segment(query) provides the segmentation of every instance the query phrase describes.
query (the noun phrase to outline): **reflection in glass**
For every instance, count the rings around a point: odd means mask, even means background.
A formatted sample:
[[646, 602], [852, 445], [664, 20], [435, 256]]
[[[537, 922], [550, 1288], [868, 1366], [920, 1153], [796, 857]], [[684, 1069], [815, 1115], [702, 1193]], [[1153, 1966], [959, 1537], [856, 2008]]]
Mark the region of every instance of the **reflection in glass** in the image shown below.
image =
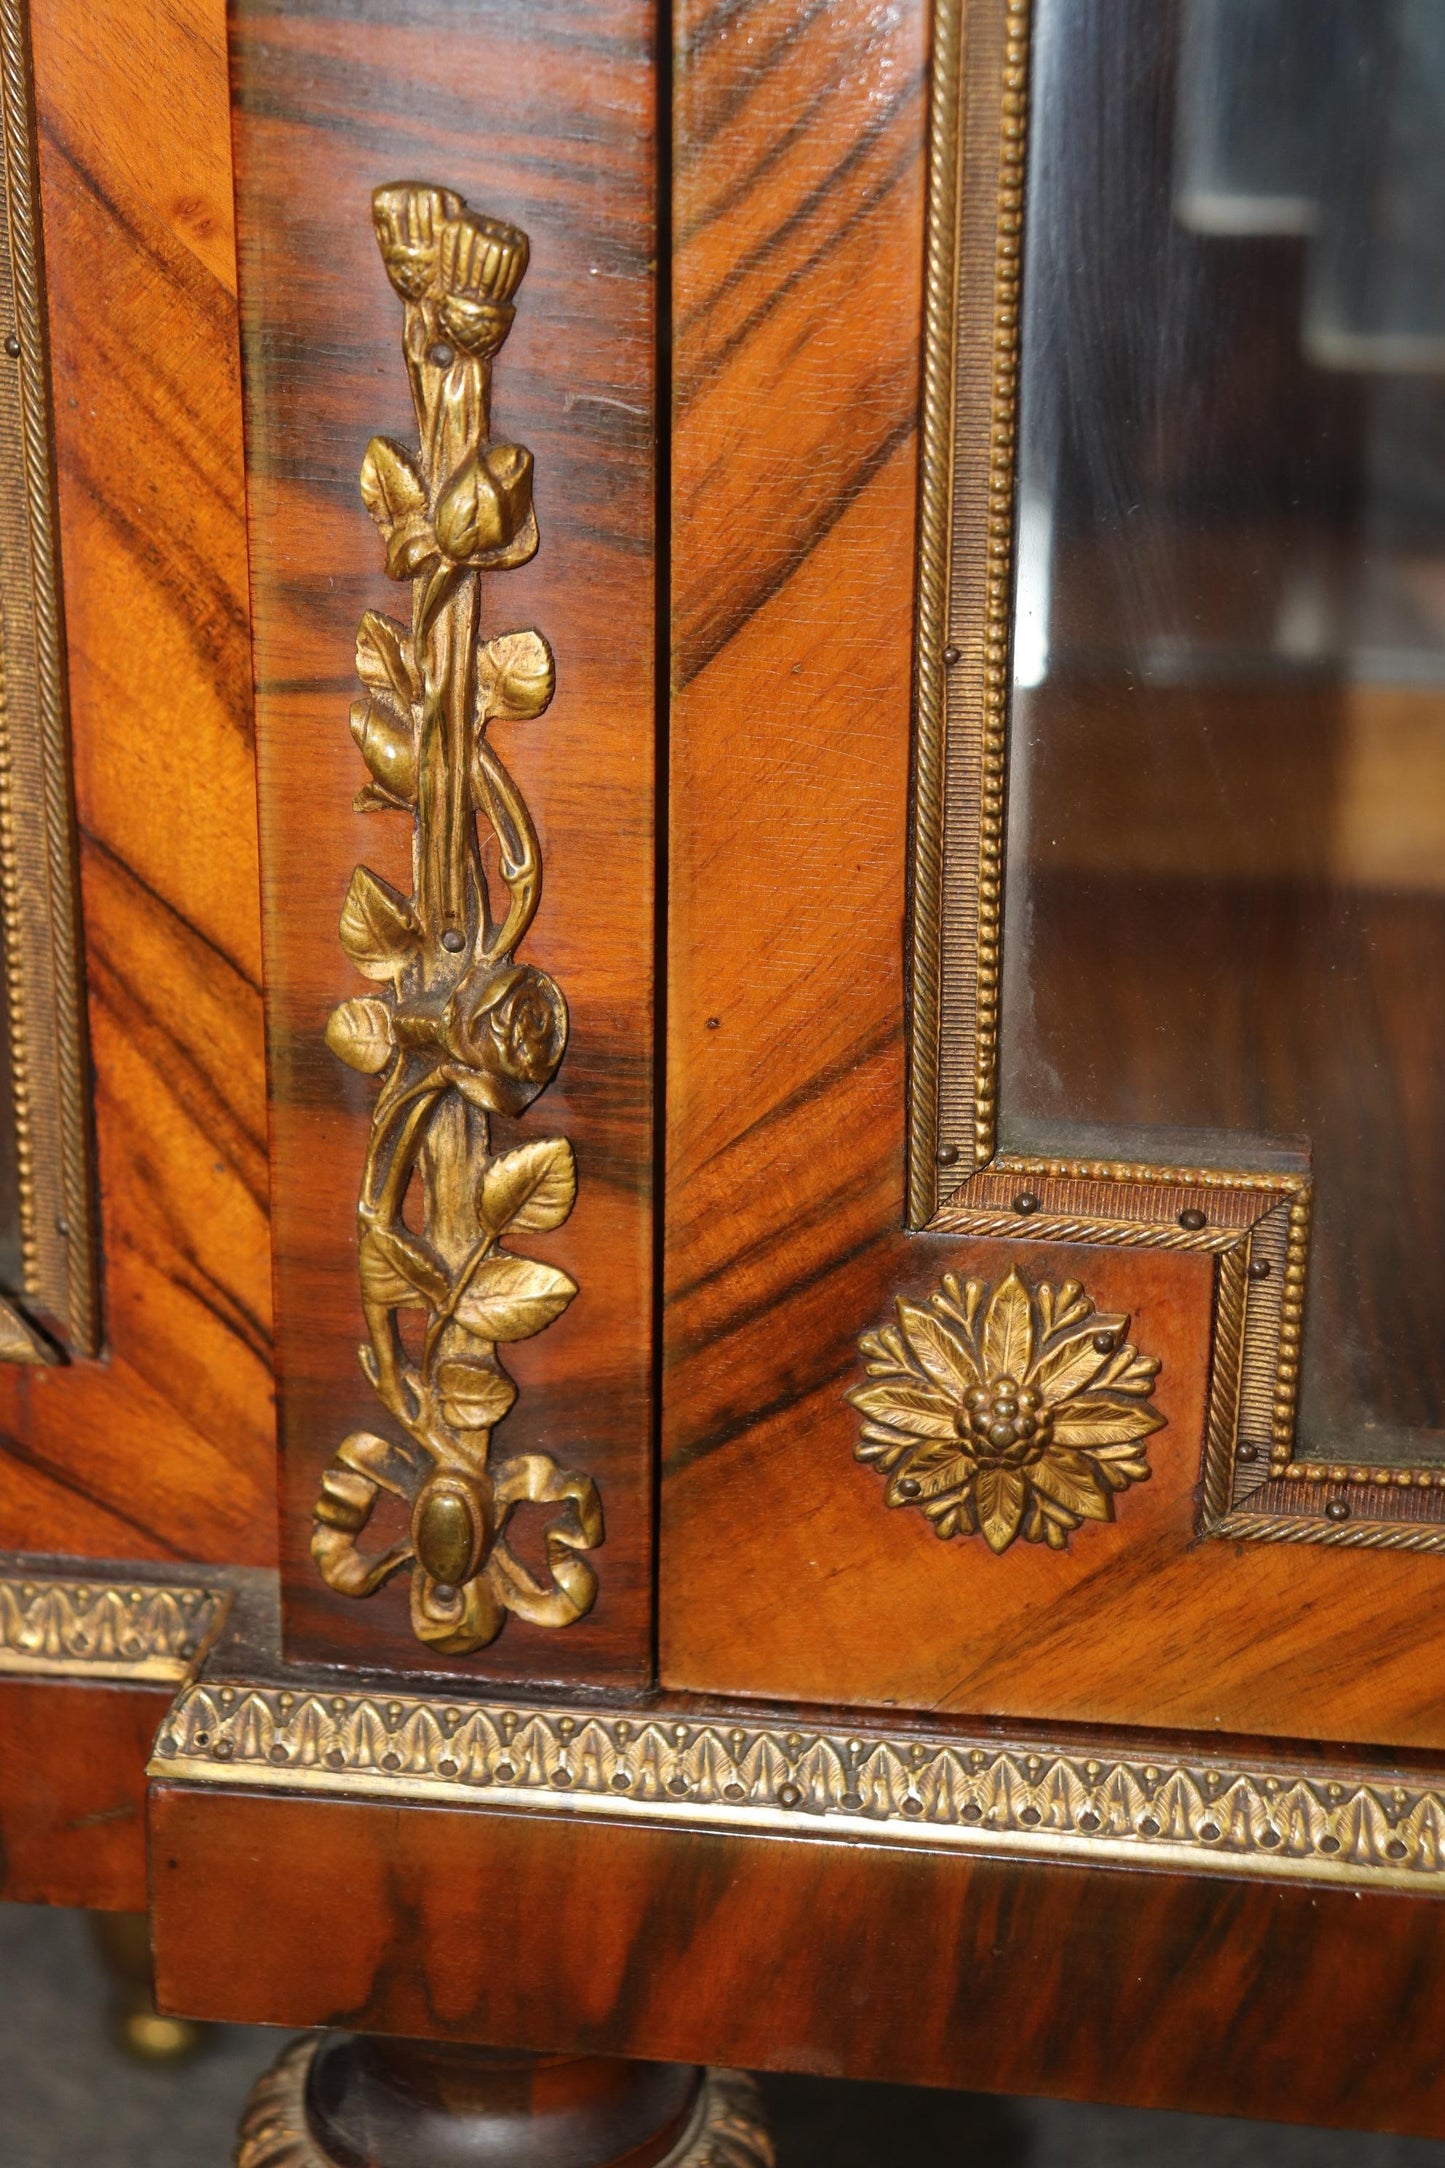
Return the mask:
[[1098, 1144], [1131, 1157], [1240, 1166], [1307, 1147], [1318, 1184], [1300, 1435], [1308, 1450], [1381, 1460], [1445, 1454], [1445, 304], [1445, 8], [1436, 0], [1037, 0], [1025, 293], [1002, 1093], [1004, 1148]]

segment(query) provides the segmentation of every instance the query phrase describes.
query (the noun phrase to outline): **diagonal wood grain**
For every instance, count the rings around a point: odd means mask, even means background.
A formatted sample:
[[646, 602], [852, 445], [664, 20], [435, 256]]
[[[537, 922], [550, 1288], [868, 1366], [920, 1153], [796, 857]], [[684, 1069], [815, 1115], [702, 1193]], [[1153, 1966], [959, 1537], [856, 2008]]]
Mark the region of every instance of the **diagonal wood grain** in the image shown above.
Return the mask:
[[0, 1544], [94, 1555], [268, 1562], [275, 1548], [265, 1128], [248, 612], [224, 9], [210, 0], [166, 0], [139, 13], [115, 0], [48, 0], [32, 16], [62, 553], [102, 1224], [104, 1357], [42, 1374], [0, 1374]]
[[[671, 730], [667, 1280], [659, 1608], [661, 1682], [681, 1690], [1097, 1721], [1213, 1726], [1436, 1746], [1445, 1735], [1429, 1625], [1438, 1567], [1429, 1560], [1195, 1542], [1210, 1334], [1210, 1267], [1201, 1259], [903, 1234], [905, 1097], [904, 971], [924, 214], [924, 70], [930, 11], [921, 1], [683, 0], [677, 67], [673, 609], [675, 694]], [[859, 1424], [843, 1393], [863, 1378], [856, 1339], [886, 1321], [897, 1294], [924, 1299], [946, 1269], [999, 1277], [1015, 1259], [1037, 1279], [1073, 1273], [1164, 1362], [1152, 1479], [1065, 1554], [939, 1542], [919, 1514], [885, 1509], [877, 1476], [854, 1459]], [[965, 207], [976, 222], [997, 217], [1003, 0], [968, 0], [965, 42], [989, 77], [969, 87], [977, 186], [964, 129]], [[1116, 1009], [1071, 1021], [1070, 1062], [1104, 1064], [1124, 1024]], [[962, 296], [975, 315], [992, 309], [992, 246], [983, 289]], [[975, 497], [984, 442], [961, 447]], [[1136, 1004], [1127, 1016], [1135, 1047], [1153, 1044]], [[1123, 953], [1116, 923], [1098, 953]]]

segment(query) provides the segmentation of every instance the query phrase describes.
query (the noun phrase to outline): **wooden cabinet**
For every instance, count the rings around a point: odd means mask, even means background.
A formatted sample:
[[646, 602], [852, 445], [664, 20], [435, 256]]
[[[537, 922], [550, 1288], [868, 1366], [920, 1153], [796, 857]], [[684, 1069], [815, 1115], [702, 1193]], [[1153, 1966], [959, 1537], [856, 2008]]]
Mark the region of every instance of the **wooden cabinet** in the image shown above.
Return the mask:
[[99, 1355], [19, 1281], [0, 1288], [52, 1361], [0, 1366], [0, 1829], [8, 1895], [139, 1906], [146, 1836], [160, 1996], [180, 2012], [358, 2033], [286, 2056], [249, 2111], [243, 2163], [408, 2160], [443, 2137], [461, 2160], [517, 2139], [581, 2163], [767, 2159], [747, 2090], [691, 2065], [789, 2067], [1441, 2132], [1429, 1989], [1441, 1961], [1442, 1666], [1431, 1621], [1445, 1528], [1436, 1334], [1442, 685], [1437, 356], [1424, 240], [1438, 175], [1390, 57], [1438, 80], [1410, 21], [1202, 0], [1108, 10], [1035, 0], [682, 3], [670, 25], [639, 0], [178, 7], [145, 23], [31, 0], [31, 41], [98, 1208]]

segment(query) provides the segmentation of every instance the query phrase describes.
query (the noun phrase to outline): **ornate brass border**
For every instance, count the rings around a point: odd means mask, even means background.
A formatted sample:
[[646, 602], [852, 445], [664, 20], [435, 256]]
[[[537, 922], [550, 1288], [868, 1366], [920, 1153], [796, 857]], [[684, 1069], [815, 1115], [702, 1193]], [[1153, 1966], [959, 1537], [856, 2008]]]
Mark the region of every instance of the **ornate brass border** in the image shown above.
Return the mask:
[[[994, 1153], [1015, 438], [1030, 0], [994, 0], [966, 7], [968, 0], [938, 0], [935, 10], [930, 125], [917, 598], [910, 986], [908, 1224], [924, 1227], [938, 1202], [940, 1167], [985, 1165]], [[946, 900], [944, 869], [967, 865], [973, 877]]]
[[910, 1228], [972, 1236], [1206, 1250], [1217, 1258], [1200, 1535], [1445, 1552], [1445, 1470], [1295, 1461], [1295, 1420], [1310, 1220], [1308, 1176], [996, 1154], [997, 1068], [1020, 288], [1032, 0], [936, 0], [930, 121], [916, 632], [907, 1219]]
[[0, 1575], [0, 1676], [71, 1677], [180, 1684], [204, 1654], [224, 1618], [230, 1593], [215, 1587], [114, 1577], [88, 1579], [8, 1570]]
[[907, 1729], [822, 1729], [731, 1714], [525, 1706], [243, 1681], [196, 1683], [181, 1692], [155, 1746], [151, 1779], [381, 1799], [418, 1798], [466, 1808], [538, 1808], [696, 1828], [700, 1826], [1093, 1862], [1295, 1878], [1445, 1894], [1445, 1777], [1223, 1754], [1094, 1754], [1087, 1748]]
[[[0, 845], [0, 908], [20, 1222], [20, 1301], [74, 1353], [95, 1354], [99, 1330], [77, 876], [50, 446], [51, 427], [40, 227], [32, 135], [28, 39], [23, 0], [0, 0], [0, 341]], [[56, 1360], [56, 1349], [11, 1300], [0, 1297], [0, 1358], [40, 1364]]]
[[1255, 1534], [1237, 1524], [1237, 1515], [1270, 1479], [1282, 1475], [1292, 1452], [1311, 1198], [1308, 1176], [1287, 1172], [1259, 1174], [1005, 1154], [962, 1183], [934, 1217], [931, 1230], [962, 1235], [1202, 1252], [1216, 1259], [1213, 1344], [1208, 1391], [1200, 1532], [1207, 1535]]

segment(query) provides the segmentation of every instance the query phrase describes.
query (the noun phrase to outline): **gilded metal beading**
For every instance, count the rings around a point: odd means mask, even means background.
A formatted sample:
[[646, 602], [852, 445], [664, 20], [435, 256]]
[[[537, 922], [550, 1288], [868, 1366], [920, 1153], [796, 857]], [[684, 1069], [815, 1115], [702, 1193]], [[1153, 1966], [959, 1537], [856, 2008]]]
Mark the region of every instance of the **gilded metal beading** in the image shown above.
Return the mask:
[[225, 1590], [203, 1586], [112, 1578], [88, 1580], [19, 1572], [0, 1573], [0, 1674], [40, 1677], [70, 1676], [178, 1684], [186, 1678], [220, 1624], [229, 1601]]
[[0, 330], [5, 334], [0, 359], [0, 921], [20, 1234], [19, 1283], [0, 1299], [0, 1359], [40, 1364], [56, 1361], [60, 1349], [93, 1355], [100, 1344], [77, 878], [58, 565], [51, 473], [51, 422], [40, 229], [32, 137], [28, 33], [22, 0], [0, 0]]
[[[967, 1170], [987, 1163], [994, 1151], [1021, 262], [1031, 0], [1007, 0], [964, 16], [964, 0], [941, 0], [935, 11], [929, 159], [916, 654], [908, 1187], [908, 1224], [925, 1226], [938, 1202], [940, 1164]], [[968, 142], [969, 122], [988, 127], [979, 153]]]
[[154, 1780], [387, 1800], [413, 1798], [477, 1810], [533, 1807], [671, 1826], [807, 1836], [1123, 1865], [1169, 1867], [1445, 1893], [1445, 1780], [1318, 1757], [1165, 1751], [1097, 1752], [1085, 1747], [868, 1719], [830, 1729], [749, 1714], [519, 1705], [240, 1682], [195, 1684], [181, 1692], [158, 1741], [150, 1772]]

